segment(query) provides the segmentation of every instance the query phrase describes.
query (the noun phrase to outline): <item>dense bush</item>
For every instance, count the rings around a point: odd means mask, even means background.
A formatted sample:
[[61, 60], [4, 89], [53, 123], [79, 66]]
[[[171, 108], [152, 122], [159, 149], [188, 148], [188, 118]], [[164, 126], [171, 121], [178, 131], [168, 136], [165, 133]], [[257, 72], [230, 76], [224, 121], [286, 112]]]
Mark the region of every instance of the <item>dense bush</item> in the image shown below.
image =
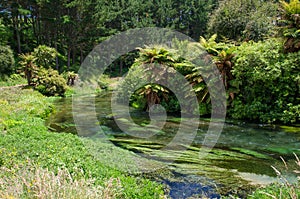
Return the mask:
[[273, 23], [277, 14], [277, 5], [271, 2], [267, 2], [258, 0], [224, 0], [226, 1], [221, 1], [219, 6], [210, 17], [208, 24], [208, 31], [211, 35], [216, 33], [220, 36], [235, 40], [260, 40], [269, 35], [274, 28], [275, 27]]
[[67, 89], [67, 86], [66, 81], [63, 77], [59, 75], [58, 71], [51, 69], [52, 68], [48, 69], [41, 68], [38, 72], [37, 77], [35, 80], [36, 86], [35, 84], [35, 89], [47, 96], [63, 96]]
[[264, 42], [253, 43], [255, 42], [245, 43], [238, 47], [234, 61], [233, 74], [235, 79], [230, 82], [231, 86], [236, 87], [238, 92], [233, 101], [232, 106], [229, 110], [230, 115], [234, 118], [239, 119], [248, 119], [263, 122], [275, 122], [294, 123], [300, 120], [300, 100], [299, 96], [300, 90], [300, 53], [282, 54], [282, 44], [279, 40], [271, 39]]
[[4, 46], [0, 45], [0, 78], [6, 76], [4, 75], [9, 75], [13, 72], [14, 68], [14, 66], [15, 62], [13, 53], [9, 46]]

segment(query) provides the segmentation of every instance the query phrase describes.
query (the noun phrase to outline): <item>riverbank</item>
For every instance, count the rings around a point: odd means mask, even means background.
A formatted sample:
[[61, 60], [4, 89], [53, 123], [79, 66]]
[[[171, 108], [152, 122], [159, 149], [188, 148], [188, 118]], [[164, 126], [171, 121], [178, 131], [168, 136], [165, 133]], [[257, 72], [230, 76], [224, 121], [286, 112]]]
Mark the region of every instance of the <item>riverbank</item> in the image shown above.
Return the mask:
[[[66, 98], [46, 97], [30, 89], [23, 89], [22, 86], [2, 87], [0, 94], [0, 178], [0, 198], [7, 198], [12, 197], [19, 198], [32, 198], [33, 194], [43, 194], [48, 195], [53, 193], [39, 188], [46, 187], [46, 182], [51, 181], [48, 189], [71, 194], [72, 195], [54, 196], [60, 198], [73, 198], [80, 192], [80, 198], [165, 198], [164, 187], [160, 184], [143, 178], [139, 175], [130, 176], [128, 171], [138, 170], [141, 168], [133, 168], [132, 157], [137, 158], [132, 151], [141, 150], [147, 152], [152, 151], [146, 146], [133, 146], [134, 150], [130, 150], [130, 145], [126, 144], [126, 151], [120, 147], [115, 147], [98, 139], [84, 139], [69, 133], [61, 133], [49, 132], [45, 124], [45, 119], [61, 110], [55, 110], [54, 104], [58, 101]], [[175, 198], [183, 194], [183, 190], [191, 189], [197, 193], [207, 189], [212, 197], [215, 193], [215, 189], [196, 183], [190, 183], [198, 180], [203, 181], [203, 179], [189, 179], [185, 178], [181, 181], [163, 181], [170, 189], [169, 196]], [[294, 188], [299, 197], [298, 185], [291, 187], [286, 185], [282, 186], [277, 185], [269, 186], [265, 189], [259, 189], [247, 197], [254, 198], [267, 198], [271, 195], [280, 197], [278, 195], [288, 196]], [[234, 148], [234, 150], [220, 153], [217, 159], [213, 155], [208, 165], [214, 162], [225, 163], [225, 157], [235, 156], [241, 158], [256, 159], [257, 154], [252, 151]], [[212, 166], [201, 167], [202, 162], [185, 157], [181, 164], [173, 164], [178, 168], [185, 165], [202, 176], [208, 175], [201, 172]], [[271, 150], [286, 154], [283, 149], [277, 147]], [[188, 154], [196, 157], [195, 148], [190, 149]], [[227, 178], [220, 178], [225, 180], [224, 184], [228, 184], [232, 176]], [[224, 136], [231, 140], [229, 132], [225, 131]], [[212, 151], [216, 155], [223, 148]], [[253, 171], [254, 167], [250, 167], [248, 172]], [[56, 182], [66, 185], [61, 187]], [[263, 164], [270, 168], [271, 164]], [[220, 170], [223, 175], [226, 170]], [[230, 130], [235, 130], [233, 125]], [[91, 196], [90, 192], [96, 194]], [[118, 144], [123, 143], [118, 140]], [[47, 176], [42, 179], [41, 176]], [[131, 168], [127, 168], [129, 164]], [[213, 178], [217, 176], [209, 176]]]
[[[31, 198], [35, 196], [42, 196], [64, 198], [155, 198], [164, 198], [164, 194], [163, 187], [159, 184], [138, 176], [133, 177], [113, 167], [113, 165], [107, 165], [107, 158], [118, 156], [124, 158], [130, 155], [125, 150], [113, 151], [104, 144], [102, 146], [97, 143], [97, 147], [110, 151], [110, 155], [105, 156], [101, 161], [101, 156], [96, 157], [91, 155], [87, 146], [80, 138], [74, 135], [49, 132], [45, 124], [45, 120], [55, 109], [52, 103], [56, 98], [46, 98], [36, 91], [29, 89], [23, 89], [19, 87], [8, 87], [1, 89], [0, 98], [0, 167], [0, 198]], [[44, 186], [45, 184], [49, 185], [48, 193]], [[63, 184], [66, 186], [58, 186], [58, 184]]]

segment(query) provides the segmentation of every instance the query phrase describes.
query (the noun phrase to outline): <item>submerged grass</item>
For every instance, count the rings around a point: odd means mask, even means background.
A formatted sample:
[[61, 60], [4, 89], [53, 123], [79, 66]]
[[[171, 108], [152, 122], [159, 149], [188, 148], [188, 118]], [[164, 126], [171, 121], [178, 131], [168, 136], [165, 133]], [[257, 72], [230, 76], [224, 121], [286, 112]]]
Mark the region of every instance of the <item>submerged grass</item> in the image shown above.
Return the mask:
[[[0, 174], [1, 178], [0, 185], [0, 198], [9, 198], [10, 195], [3, 195], [6, 193], [11, 193], [10, 189], [21, 190], [21, 196], [17, 194], [14, 198], [27, 198], [29, 182], [33, 180], [33, 184], [34, 189], [29, 189], [35, 194], [39, 194], [42, 186], [47, 186], [57, 191], [65, 191], [71, 193], [75, 190], [79, 189], [79, 185], [84, 187], [82, 194], [92, 191], [99, 190], [93, 194], [105, 194], [107, 191], [109, 196], [116, 198], [163, 198], [164, 194], [162, 185], [138, 176], [133, 177], [119, 170], [112, 165], [105, 164], [106, 160], [102, 162], [101, 156], [95, 158], [89, 151], [87, 147], [78, 136], [70, 134], [62, 134], [49, 132], [44, 124], [46, 119], [54, 110], [52, 104], [53, 98], [46, 98], [37, 92], [30, 89], [12, 88], [1, 88], [0, 97]], [[127, 155], [126, 152], [118, 151], [120, 160]], [[57, 198], [56, 195], [51, 196], [51, 192], [49, 196], [41, 197], [38, 198]], [[97, 143], [98, 148], [105, 147], [106, 145], [101, 146], [101, 142]], [[64, 184], [65, 186], [59, 188], [57, 184]], [[28, 160], [34, 164], [28, 164]], [[79, 198], [71, 196], [68, 198]], [[102, 158], [109, 158], [108, 155]], [[24, 171], [29, 169], [29, 173]], [[35, 182], [36, 178], [40, 181]], [[45, 192], [44, 187], [42, 192]]]

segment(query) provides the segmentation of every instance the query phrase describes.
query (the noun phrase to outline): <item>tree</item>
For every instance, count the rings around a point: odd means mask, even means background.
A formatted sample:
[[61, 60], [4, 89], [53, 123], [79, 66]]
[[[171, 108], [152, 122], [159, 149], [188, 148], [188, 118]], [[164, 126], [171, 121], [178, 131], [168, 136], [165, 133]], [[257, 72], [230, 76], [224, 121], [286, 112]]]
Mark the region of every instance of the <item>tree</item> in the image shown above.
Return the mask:
[[7, 45], [8, 43], [9, 37], [10, 39], [11, 34], [9, 30], [6, 25], [4, 25], [3, 21], [0, 17], [0, 45]]
[[208, 32], [211, 36], [216, 33], [221, 37], [223, 37], [237, 41], [240, 40], [261, 40], [271, 34], [275, 26], [274, 24], [275, 18], [277, 14], [277, 6], [270, 1], [250, 0], [225, 0], [221, 1], [219, 6], [213, 13], [210, 17], [208, 24]]
[[[175, 53], [172, 53], [168, 50], [162, 47], [154, 47], [150, 47], [143, 49], [139, 47], [140, 52], [140, 56], [135, 62], [133, 66], [133, 71], [135, 67], [146, 64], [150, 66], [146, 69], [151, 71], [151, 76], [148, 81], [148, 82], [156, 77], [153, 76], [157, 76], [157, 78], [165, 77], [168, 82], [168, 67], [174, 67], [178, 59]], [[136, 91], [136, 95], [141, 95], [145, 97], [147, 103], [146, 110], [148, 111], [155, 104], [159, 104], [163, 101], [168, 101], [169, 96], [171, 99], [171, 92], [167, 89], [160, 85], [156, 84], [147, 84], [141, 88]], [[155, 67], [155, 63], [163, 66], [165, 70], [161, 70]], [[146, 73], [149, 71], [143, 71]]]
[[12, 37], [10, 39], [9, 44], [13, 49], [15, 51], [20, 54], [20, 53], [25, 52], [32, 50], [30, 47], [36, 43], [34, 39], [34, 33], [32, 27], [34, 22], [37, 18], [32, 11], [35, 10], [37, 5], [35, 0], [20, 1], [20, 0], [14, 1], [16, 0], [3, 0], [0, 5], [0, 14], [3, 19], [4, 25], [11, 30]]
[[30, 53], [25, 53], [27, 54], [20, 54], [19, 57], [20, 59], [19, 64], [21, 67], [27, 80], [28, 85], [32, 85], [34, 76], [36, 75], [37, 71], [37, 67], [35, 63], [36, 59], [36, 57]]
[[[35, 47], [41, 45], [45, 45], [56, 49], [62, 56], [57, 56], [55, 60], [56, 69], [61, 72], [74, 69], [81, 64], [84, 58], [91, 50], [95, 45], [116, 33], [134, 28], [153, 27], [153, 26], [177, 30], [190, 36], [196, 39], [205, 33], [208, 15], [218, 0], [210, 0], [206, 1], [198, 0], [161, 0], [157, 1], [135, 0], [113, 0], [109, 1], [101, 0], [24, 0], [3, 0], [0, 4], [0, 16], [3, 20], [0, 29], [1, 36], [5, 36], [4, 41], [9, 38], [7, 42], [16, 54], [32, 52]], [[127, 62], [127, 57], [123, 57], [118, 61], [121, 65]], [[63, 69], [61, 66], [67, 66]], [[8, 34], [1, 33], [7, 32]]]
[[284, 24], [281, 28], [281, 36], [283, 36], [286, 40], [284, 44], [284, 48], [285, 52], [296, 52], [300, 50], [300, 1], [298, 0], [292, 0], [288, 3], [284, 1], [280, 1], [280, 5], [281, 17]]
[[204, 34], [206, 30], [206, 26], [208, 19], [208, 15], [212, 10], [217, 1], [213, 0], [204, 1], [200, 0], [164, 0], [158, 1], [134, 0], [122, 1], [114, 0], [108, 3], [102, 0], [97, 0], [95, 16], [97, 16], [99, 24], [104, 24], [104, 29], [109, 35], [119, 31], [124, 31], [133, 28], [139, 28], [152, 26], [166, 28], [170, 28], [179, 31], [188, 35], [195, 39], [198, 39], [200, 35]]
[[[165, 107], [167, 112], [176, 112], [180, 111], [180, 107], [179, 102], [174, 93], [189, 93], [182, 89], [189, 89], [183, 85], [181, 80], [173, 77], [178, 77], [177, 71], [178, 73], [177, 66], [182, 68], [186, 64], [184, 61], [175, 51], [163, 46], [150, 46], [152, 47], [139, 48], [139, 56], [129, 70], [128, 74], [124, 80], [125, 82], [119, 88], [119, 96], [118, 100], [122, 101], [130, 96], [130, 104], [136, 108], [138, 108], [149, 111], [152, 106], [156, 104], [160, 104]], [[172, 85], [174, 86], [172, 90], [165, 87], [167, 85]], [[134, 91], [133, 95], [128, 96], [129, 91]], [[186, 106], [190, 105], [188, 101], [183, 102]], [[192, 113], [193, 109], [189, 112]]]

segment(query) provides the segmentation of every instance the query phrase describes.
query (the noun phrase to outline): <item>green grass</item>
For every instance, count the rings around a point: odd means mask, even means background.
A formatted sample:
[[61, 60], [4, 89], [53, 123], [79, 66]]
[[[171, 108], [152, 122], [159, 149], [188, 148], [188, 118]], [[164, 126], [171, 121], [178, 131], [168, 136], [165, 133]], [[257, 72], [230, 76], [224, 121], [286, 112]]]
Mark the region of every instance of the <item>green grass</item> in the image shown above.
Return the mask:
[[[268, 186], [263, 188], [260, 188], [254, 191], [248, 198], [255, 199], [267, 199], [271, 198], [276, 199], [296, 199], [300, 198], [300, 175], [299, 177], [300, 171], [300, 160], [298, 156], [294, 153], [295, 157], [296, 169], [292, 169], [293, 172], [298, 175], [298, 182], [296, 183], [292, 183], [283, 175], [281, 171], [277, 170], [276, 168], [272, 166], [277, 175], [280, 180], [280, 184], [279, 182]], [[284, 159], [282, 159], [283, 163], [285, 166], [288, 171], [290, 169], [287, 165]]]
[[[86, 146], [79, 137], [71, 134], [62, 134], [49, 132], [44, 124], [45, 120], [54, 109], [52, 102], [55, 98], [46, 98], [36, 91], [30, 89], [10, 88], [2, 88], [0, 94], [0, 168], [6, 168], [14, 172], [15, 164], [24, 167], [28, 166], [28, 161], [33, 162], [36, 167], [41, 170], [45, 169], [51, 177], [51, 171], [58, 176], [60, 169], [64, 169], [72, 175], [72, 180], [76, 180], [79, 182], [83, 179], [88, 180], [93, 178], [93, 185], [96, 186], [106, 187], [110, 179], [119, 179], [120, 183], [117, 187], [122, 186], [122, 192], [118, 194], [118, 198], [164, 198], [163, 187], [159, 184], [138, 176], [133, 177], [121, 171], [114, 167], [105, 164], [106, 160], [102, 163], [101, 158], [92, 156]], [[4, 172], [0, 169], [0, 176], [4, 177], [9, 175], [13, 175], [13, 172]], [[123, 153], [119, 151], [121, 160], [126, 152]], [[96, 145], [101, 148], [101, 144]], [[117, 188], [112, 185], [112, 189]], [[33, 171], [33, 175], [37, 174]], [[104, 157], [109, 159], [109, 156]]]
[[294, 186], [293, 188], [285, 185], [275, 184], [274, 184], [264, 188], [257, 189], [253, 194], [252, 194], [247, 198], [252, 199], [273, 199], [271, 198], [277, 199], [281, 199], [279, 198], [286, 199], [296, 199], [300, 198], [300, 187], [297, 185], [292, 185]]

